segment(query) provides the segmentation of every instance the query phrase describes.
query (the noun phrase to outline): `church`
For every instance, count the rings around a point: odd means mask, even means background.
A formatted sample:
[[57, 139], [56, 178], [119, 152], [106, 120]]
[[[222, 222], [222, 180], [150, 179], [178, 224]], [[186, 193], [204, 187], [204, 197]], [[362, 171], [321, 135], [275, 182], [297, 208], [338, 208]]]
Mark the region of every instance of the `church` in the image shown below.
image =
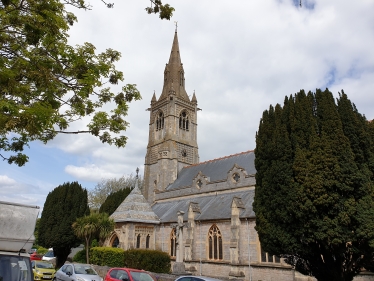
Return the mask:
[[[111, 216], [115, 222], [115, 229], [105, 245], [123, 248], [124, 250], [137, 248], [163, 250], [171, 255], [173, 271], [196, 275], [201, 275], [229, 279], [271, 281], [316, 280], [299, 274], [279, 257], [270, 255], [262, 250], [255, 227], [255, 215], [252, 209], [255, 189], [255, 180], [254, 151], [247, 151], [200, 163], [197, 139], [197, 125], [198, 101], [194, 92], [191, 99], [185, 89], [185, 75], [179, 49], [177, 32], [175, 32], [169, 60], [165, 67], [162, 93], [158, 98], [153, 94], [150, 107], [149, 138], [145, 159], [144, 184], [142, 191], [137, 185]], [[362, 275], [354, 280], [373, 280], [371, 276]]]

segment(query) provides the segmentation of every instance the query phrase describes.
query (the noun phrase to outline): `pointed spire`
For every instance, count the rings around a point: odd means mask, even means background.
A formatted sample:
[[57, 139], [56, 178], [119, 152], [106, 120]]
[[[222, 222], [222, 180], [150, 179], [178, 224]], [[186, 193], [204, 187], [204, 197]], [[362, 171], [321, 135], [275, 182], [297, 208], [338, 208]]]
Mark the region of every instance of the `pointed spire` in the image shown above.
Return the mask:
[[165, 75], [164, 80], [164, 84], [162, 93], [159, 100], [167, 98], [171, 90], [173, 90], [176, 96], [187, 101], [190, 101], [185, 89], [184, 73], [183, 64], [181, 63], [181, 59], [180, 55], [178, 37], [177, 32], [175, 32], [171, 51], [168, 64], [166, 64], [164, 74]]
[[197, 103], [197, 99], [195, 93], [195, 92], [194, 90], [193, 96], [191, 100], [191, 102], [196, 103]]
[[169, 60], [169, 65], [173, 65], [174, 64], [178, 66], [181, 64], [180, 52], [179, 51], [179, 45], [177, 33], [176, 31], [175, 33], [172, 48]]
[[155, 102], [158, 100], [156, 99], [155, 90], [151, 101], [151, 102]]

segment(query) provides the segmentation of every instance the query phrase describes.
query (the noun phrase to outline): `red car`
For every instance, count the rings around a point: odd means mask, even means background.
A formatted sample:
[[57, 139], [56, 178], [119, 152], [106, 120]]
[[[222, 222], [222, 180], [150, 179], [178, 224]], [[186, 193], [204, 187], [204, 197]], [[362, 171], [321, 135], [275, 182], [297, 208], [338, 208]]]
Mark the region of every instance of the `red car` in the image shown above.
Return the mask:
[[143, 270], [134, 269], [130, 268], [111, 268], [106, 275], [104, 281], [156, 281], [156, 279], [150, 275], [150, 274]]
[[30, 259], [31, 261], [36, 260], [42, 260], [42, 255], [40, 255], [35, 252], [34, 251], [31, 255], [30, 253]]

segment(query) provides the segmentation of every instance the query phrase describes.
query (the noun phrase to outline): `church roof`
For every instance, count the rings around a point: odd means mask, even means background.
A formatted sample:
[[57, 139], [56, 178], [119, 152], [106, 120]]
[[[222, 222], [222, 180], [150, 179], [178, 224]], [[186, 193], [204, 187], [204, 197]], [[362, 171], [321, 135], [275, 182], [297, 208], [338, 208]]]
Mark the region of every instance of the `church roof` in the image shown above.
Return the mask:
[[184, 221], [188, 221], [188, 210], [190, 203], [198, 204], [200, 211], [195, 217], [195, 221], [204, 220], [212, 220], [231, 219], [231, 205], [234, 197], [241, 198], [244, 205], [244, 208], [240, 210], [239, 218], [254, 218], [255, 216], [252, 207], [255, 192], [253, 188], [252, 190], [241, 191], [215, 195], [201, 196], [194, 198], [189, 198], [164, 202], [156, 202], [152, 207], [153, 211], [160, 217], [161, 223], [167, 223], [176, 221], [178, 211], [184, 211]]
[[137, 222], [158, 224], [160, 223], [160, 219], [153, 211], [150, 205], [143, 195], [138, 187], [138, 181], [136, 181], [135, 187], [110, 217], [114, 219], [115, 222]]
[[225, 180], [230, 169], [232, 169], [235, 164], [242, 168], [246, 171], [248, 175], [252, 175], [256, 173], [254, 162], [255, 156], [253, 151], [248, 151], [237, 154], [228, 156], [221, 158], [208, 161], [184, 167], [178, 174], [178, 176], [176, 180], [165, 189], [168, 191], [186, 187], [192, 185], [194, 179], [200, 171], [201, 171], [204, 176], [208, 177], [210, 182]]

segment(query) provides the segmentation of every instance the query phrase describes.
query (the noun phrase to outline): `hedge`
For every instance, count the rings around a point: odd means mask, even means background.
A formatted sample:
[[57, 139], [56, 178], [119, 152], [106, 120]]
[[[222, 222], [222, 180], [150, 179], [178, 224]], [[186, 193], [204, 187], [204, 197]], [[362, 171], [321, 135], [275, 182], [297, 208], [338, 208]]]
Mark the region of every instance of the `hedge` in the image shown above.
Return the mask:
[[124, 263], [125, 267], [141, 269], [152, 272], [159, 273], [170, 273], [171, 269], [170, 256], [166, 253], [162, 251], [156, 250], [135, 249], [131, 250], [124, 251]]
[[101, 266], [118, 267], [123, 267], [124, 263], [123, 258], [124, 250], [120, 248], [104, 247], [94, 247], [90, 249], [90, 263], [93, 264]]

